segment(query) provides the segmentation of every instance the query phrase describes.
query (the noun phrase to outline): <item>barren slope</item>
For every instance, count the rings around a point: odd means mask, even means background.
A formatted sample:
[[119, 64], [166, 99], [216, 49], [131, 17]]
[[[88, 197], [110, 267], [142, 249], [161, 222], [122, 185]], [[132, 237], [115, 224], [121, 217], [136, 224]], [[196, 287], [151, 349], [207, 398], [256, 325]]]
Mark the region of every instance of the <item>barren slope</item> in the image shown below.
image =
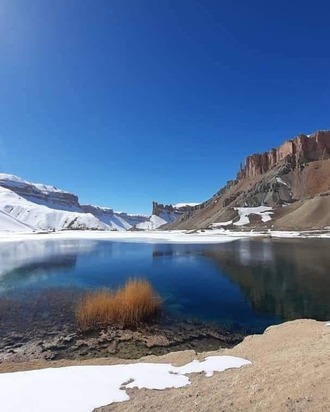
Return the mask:
[[[288, 154], [273, 164], [267, 164], [269, 154], [255, 155], [248, 157], [246, 162], [247, 166], [238, 173], [238, 179], [230, 181], [210, 199], [194, 208], [176, 221], [162, 228], [167, 229], [199, 229], [206, 228], [215, 223], [225, 222], [227, 228], [235, 229], [235, 224], [239, 219], [236, 207], [257, 207], [263, 205], [272, 207], [274, 212], [271, 222], [262, 222], [257, 218], [250, 219], [249, 228], [265, 229], [274, 228], [280, 230], [292, 229], [296, 230], [311, 229], [322, 229], [330, 225], [330, 209], [329, 205], [330, 183], [330, 168], [329, 149], [325, 148], [321, 159], [314, 158], [319, 152], [309, 154], [313, 160], [308, 160], [308, 153], [303, 152], [305, 157], [300, 153]], [[330, 132], [322, 132], [324, 142], [330, 145]], [[317, 140], [312, 140], [314, 150], [316, 150], [318, 132], [310, 137]], [[293, 140], [299, 142], [302, 137], [300, 136]], [[305, 136], [303, 141], [309, 142], [309, 138]], [[286, 147], [284, 143], [277, 151], [281, 151], [282, 146]], [[232, 227], [228, 226], [229, 221], [233, 223]]]

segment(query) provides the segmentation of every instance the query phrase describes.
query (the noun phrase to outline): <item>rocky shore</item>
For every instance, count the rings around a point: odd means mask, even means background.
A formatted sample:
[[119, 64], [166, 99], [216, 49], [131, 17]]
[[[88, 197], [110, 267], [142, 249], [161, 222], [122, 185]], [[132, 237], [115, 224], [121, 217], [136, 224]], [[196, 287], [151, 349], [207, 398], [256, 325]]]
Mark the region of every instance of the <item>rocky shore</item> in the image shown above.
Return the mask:
[[159, 325], [146, 325], [136, 330], [112, 328], [86, 333], [76, 331], [71, 327], [59, 331], [54, 329], [42, 334], [35, 335], [31, 333], [10, 333], [2, 338], [0, 342], [0, 363], [5, 361], [22, 362], [39, 359], [49, 361], [64, 359], [74, 360], [107, 357], [114, 357], [128, 359], [136, 359], [148, 355], [162, 355], [174, 351], [192, 349], [200, 352], [232, 347], [241, 341], [245, 335], [241, 333], [231, 332], [217, 328], [194, 323], [177, 323], [169, 326]]

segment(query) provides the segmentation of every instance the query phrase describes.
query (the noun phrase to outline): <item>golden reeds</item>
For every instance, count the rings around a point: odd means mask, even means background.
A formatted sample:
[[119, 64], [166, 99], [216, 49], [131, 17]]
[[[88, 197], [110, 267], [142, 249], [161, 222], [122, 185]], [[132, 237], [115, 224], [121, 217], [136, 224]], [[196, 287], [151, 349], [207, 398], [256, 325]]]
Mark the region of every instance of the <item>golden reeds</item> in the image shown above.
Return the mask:
[[89, 293], [84, 296], [78, 303], [75, 314], [78, 327], [83, 330], [101, 328], [113, 325], [127, 327], [132, 326], [136, 326], [142, 322], [148, 321], [155, 317], [160, 311], [161, 302], [159, 297], [154, 292], [149, 282], [145, 280], [134, 279], [130, 279], [123, 288], [114, 291], [108, 290], [103, 290]]

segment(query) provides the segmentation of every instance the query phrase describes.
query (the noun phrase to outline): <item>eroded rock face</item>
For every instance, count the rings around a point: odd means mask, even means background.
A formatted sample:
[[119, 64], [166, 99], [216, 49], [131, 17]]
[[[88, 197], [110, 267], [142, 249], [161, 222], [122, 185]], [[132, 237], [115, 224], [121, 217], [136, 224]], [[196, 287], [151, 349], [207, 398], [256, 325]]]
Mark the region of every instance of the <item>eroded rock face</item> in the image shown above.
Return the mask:
[[291, 140], [286, 141], [279, 147], [275, 149], [274, 148], [267, 152], [259, 154], [254, 154], [246, 158], [245, 167], [241, 167], [237, 175], [237, 179], [240, 180], [246, 178], [253, 178], [265, 173], [272, 168], [282, 162], [285, 162], [291, 164], [293, 169], [297, 167], [300, 164], [313, 161], [329, 159], [330, 157], [330, 131], [320, 131], [309, 136], [302, 134]]
[[152, 215], [160, 216], [161, 214], [166, 213], [174, 213], [183, 214], [192, 210], [196, 210], [197, 209], [199, 205], [195, 206], [191, 206], [187, 205], [178, 207], [174, 207], [173, 205], [166, 205], [155, 202], [153, 202], [152, 205]]
[[[267, 152], [248, 156], [244, 168], [241, 164], [236, 180], [230, 181], [210, 198], [182, 216], [176, 221], [166, 227], [168, 229], [200, 229], [208, 227], [214, 223], [231, 221], [236, 218], [235, 207], [251, 207], [268, 206], [279, 212], [274, 216], [271, 225], [276, 225], [276, 219], [280, 219], [280, 224], [276, 227], [281, 230], [294, 229], [320, 229], [329, 226], [329, 211], [327, 199], [330, 195], [330, 131], [319, 131], [309, 136], [302, 134], [291, 140], [286, 141], [282, 145]], [[293, 220], [284, 218], [293, 211], [295, 214]], [[304, 216], [309, 216], [305, 221]], [[286, 208], [281, 206], [293, 206]], [[309, 201], [315, 199], [314, 203]]]

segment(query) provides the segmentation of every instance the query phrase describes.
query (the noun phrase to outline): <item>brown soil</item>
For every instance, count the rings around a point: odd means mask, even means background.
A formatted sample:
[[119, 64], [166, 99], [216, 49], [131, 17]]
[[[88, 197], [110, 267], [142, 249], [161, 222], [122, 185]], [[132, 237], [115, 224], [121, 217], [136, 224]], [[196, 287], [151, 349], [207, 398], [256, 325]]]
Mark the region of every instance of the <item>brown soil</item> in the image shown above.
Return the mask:
[[312, 199], [308, 199], [282, 209], [283, 216], [275, 220], [273, 228], [277, 230], [299, 230], [322, 229], [330, 225], [330, 196], [319, 196]]
[[[194, 359], [202, 359], [206, 356], [223, 354], [243, 357], [252, 361], [252, 365], [246, 366], [238, 370], [231, 370], [221, 373], [216, 373], [212, 378], [206, 378], [204, 374], [190, 375], [192, 384], [184, 388], [160, 391], [148, 390], [130, 390], [131, 401], [111, 405], [96, 409], [99, 412], [122, 411], [180, 411], [184, 412], [237, 411], [289, 411], [293, 412], [304, 411], [330, 411], [330, 327], [326, 327], [324, 322], [309, 320], [297, 320], [267, 329], [263, 335], [253, 335], [248, 337], [240, 344], [233, 348], [196, 355], [195, 351], [187, 351], [172, 353], [160, 357], [150, 356], [140, 360], [147, 362], [170, 362], [176, 365], [182, 365]], [[59, 361], [55, 362], [35, 361], [20, 363], [6, 362], [0, 365], [1, 372], [73, 365], [127, 363], [133, 361], [125, 361], [112, 358], [105, 358], [82, 361]]]

